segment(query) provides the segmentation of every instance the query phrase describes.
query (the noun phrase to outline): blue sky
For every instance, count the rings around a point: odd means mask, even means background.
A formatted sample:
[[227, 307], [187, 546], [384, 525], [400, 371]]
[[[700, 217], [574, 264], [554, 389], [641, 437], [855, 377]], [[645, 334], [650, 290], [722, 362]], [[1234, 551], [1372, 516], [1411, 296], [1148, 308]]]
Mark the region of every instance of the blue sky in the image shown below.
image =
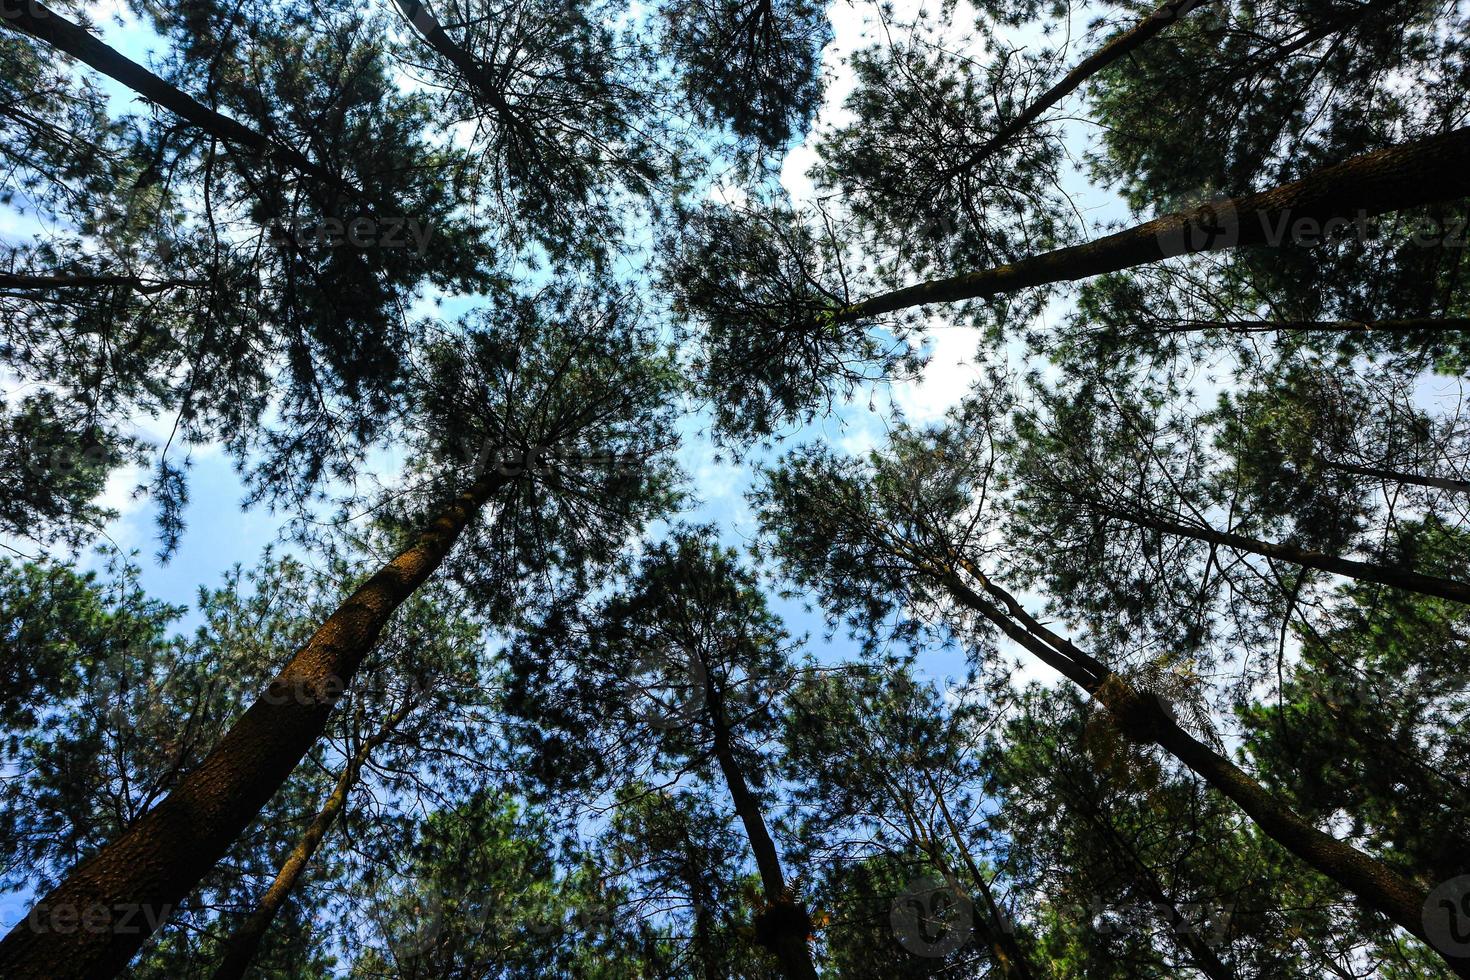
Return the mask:
[[[165, 564], [155, 559], [156, 540], [152, 505], [131, 493], [141, 474], [121, 473], [109, 485], [105, 500], [120, 513], [107, 529], [107, 538], [125, 551], [136, 550], [144, 587], [158, 599], [191, 606], [200, 587], [214, 587], [232, 565], [255, 565], [265, 547], [279, 541], [283, 518], [260, 508], [243, 510], [244, 489], [228, 457], [217, 447], [205, 446], [190, 450], [190, 501], [185, 514], [188, 527], [172, 560]], [[939, 422], [947, 409], [958, 402], [978, 374], [976, 351], [980, 339], [976, 331], [948, 324], [941, 309], [930, 319], [930, 362], [922, 377], [878, 394], [876, 411], [868, 406], [870, 392], [863, 391], [831, 417], [791, 435], [786, 446], [817, 440], [857, 454], [881, 443], [892, 414], [885, 406], [896, 405], [910, 422]], [[685, 422], [686, 443], [679, 456], [699, 504], [681, 518], [717, 524], [728, 544], [745, 548], [756, 531], [744, 493], [749, 490], [754, 464], [774, 458], [774, 453], [755, 453], [741, 465], [719, 458], [702, 430], [703, 418], [695, 416]], [[838, 3], [831, 8], [836, 38], [823, 55], [830, 86], [813, 135], [791, 151], [782, 170], [781, 182], [795, 201], [809, 200], [814, 192], [804, 173], [813, 161], [815, 133], [842, 123], [846, 115], [841, 104], [853, 85], [844, 60], [851, 51], [875, 41], [874, 5]], [[121, 5], [107, 0], [91, 5], [92, 17], [110, 43], [133, 59], [147, 63], [158, 38], [129, 17], [122, 24], [113, 19]], [[856, 645], [843, 637], [824, 642], [825, 623], [798, 600], [772, 600], [794, 634], [811, 634], [813, 654], [827, 662], [852, 656]], [[1121, 205], [1079, 180], [1076, 190], [1092, 222], [1124, 216]], [[933, 677], [960, 676], [964, 671], [963, 659], [953, 651], [935, 651], [921, 660], [922, 671]], [[114, 82], [102, 79], [116, 110], [150, 111]], [[0, 926], [9, 926], [21, 915], [28, 895], [0, 898]], [[138, 419], [138, 431], [162, 441], [171, 425], [170, 419]], [[25, 222], [0, 214], [0, 232], [10, 239], [25, 234]], [[447, 297], [440, 315], [451, 316], [472, 303], [464, 297]], [[899, 3], [900, 17], [918, 11], [921, 3]], [[1015, 347], [991, 356], [1019, 357]], [[19, 390], [7, 385], [7, 397], [15, 397]], [[95, 564], [97, 559], [84, 555], [83, 564]]]

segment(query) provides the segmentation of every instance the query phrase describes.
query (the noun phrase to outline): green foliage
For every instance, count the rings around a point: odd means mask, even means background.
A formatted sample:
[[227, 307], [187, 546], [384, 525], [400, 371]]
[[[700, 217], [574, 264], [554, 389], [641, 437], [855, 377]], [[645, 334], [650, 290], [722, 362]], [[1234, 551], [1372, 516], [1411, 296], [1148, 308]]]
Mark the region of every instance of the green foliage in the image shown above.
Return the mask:
[[[1470, 669], [1464, 641], [1466, 611], [1461, 605], [1356, 582], [1344, 589], [1325, 620], [1296, 629], [1301, 655], [1277, 695], [1242, 708], [1250, 754], [1267, 780], [1290, 796], [1302, 811], [1321, 817], [1346, 814], [1352, 837], [1364, 841], [1409, 873], [1431, 884], [1469, 872], [1470, 828], [1465, 817], [1470, 789], [1464, 764], [1470, 706]], [[1464, 533], [1434, 522], [1407, 529], [1399, 545], [1424, 567], [1464, 576], [1468, 556]]]
[[[980, 154], [991, 134], [1024, 107], [1029, 94], [1009, 58], [998, 58], [984, 69], [936, 44], [914, 41], [906, 45], [887, 44], [855, 53], [851, 65], [857, 85], [844, 106], [856, 121], [823, 137], [813, 174], [824, 190], [840, 194], [878, 259], [878, 272], [886, 282], [1000, 265], [1062, 243], [1069, 237], [1068, 219], [1056, 190], [1061, 150], [1049, 134], [1022, 134], [993, 153]], [[1021, 321], [1037, 312], [1035, 298], [1016, 301], [1012, 315]], [[1004, 299], [985, 312], [999, 317]]]
[[528, 977], [564, 976], [572, 950], [566, 930], [587, 897], [579, 893], [576, 881], [558, 876], [544, 818], [535, 812], [522, 812], [512, 800], [487, 791], [475, 794], [453, 808], [430, 813], [407, 839], [395, 842], [395, 863], [402, 863], [402, 874], [391, 877], [370, 866], [361, 884], [364, 906], [357, 911], [361, 944], [350, 974], [354, 977], [398, 976], [406, 978], [460, 976]]
[[[635, 199], [677, 182], [681, 165], [679, 137], [654, 110], [658, 90], [647, 70], [653, 42], [617, 26], [624, 12], [618, 3], [522, 0], [506, 3], [463, 0], [437, 5], [439, 21], [427, 5], [396, 0], [405, 39], [398, 55], [410, 72], [436, 89], [435, 108], [438, 119], [467, 120], [473, 128], [459, 183], [509, 246], [539, 246], [556, 262], [600, 261], [616, 242]], [[440, 50], [436, 28], [454, 52]]]
[[613, 565], [629, 538], [680, 500], [674, 464], [677, 372], [654, 328], [631, 297], [601, 282], [582, 288], [558, 282], [535, 294], [502, 294], [493, 306], [469, 315], [454, 329], [433, 328], [433, 339], [419, 351], [418, 377], [400, 434], [411, 447], [408, 488], [389, 497], [387, 512], [399, 529], [417, 529], [450, 498], [486, 475], [510, 480], [495, 496], [493, 519], [476, 522], [461, 541], [450, 563], [450, 574], [475, 596], [487, 618], [503, 620], [550, 606], [560, 594], [583, 595], [591, 588], [589, 577]]
[[631, 921], [667, 918], [670, 957], [660, 968], [676, 975], [754, 980], [779, 977], [755, 939], [753, 902], [758, 902], [754, 884], [743, 869], [746, 846], [730, 818], [701, 793], [670, 792], [634, 782], [620, 789], [607, 832], [598, 840], [593, 859], [606, 875], [615, 876], [626, 902], [617, 916], [610, 916], [614, 930], [628, 932]]
[[802, 134], [817, 110], [822, 90], [819, 54], [832, 37], [822, 6], [809, 0], [700, 0], [694, 3], [667, 3], [659, 10], [667, 25], [663, 45], [679, 67], [681, 84], [694, 109], [706, 124], [724, 124], [741, 141], [763, 152], [780, 152]]
[[[853, 82], [841, 105], [823, 105], [830, 11], [810, 0], [344, 2], [132, 4], [149, 29], [147, 67], [172, 91], [141, 102], [39, 41], [0, 25], [0, 375], [0, 537], [77, 553], [102, 532], [125, 476], [155, 503], [163, 559], [186, 531], [192, 457], [223, 445], [257, 502], [287, 511], [294, 551], [203, 585], [194, 611], [150, 600], [130, 557], [88, 574], [54, 559], [0, 562], [0, 888], [43, 891], [140, 820], [187, 776], [345, 597], [429, 523], [477, 505], [437, 574], [397, 606], [313, 749], [126, 970], [136, 979], [208, 975], [346, 771], [346, 804], [289, 895], [254, 962], [261, 976], [772, 979], [807, 945], [825, 977], [1444, 976], [1443, 960], [1302, 847], [1297, 815], [1421, 891], [1470, 872], [1470, 667], [1463, 607], [1415, 592], [1410, 572], [1465, 583], [1466, 332], [1419, 320], [1466, 315], [1462, 200], [1451, 199], [1329, 236], [1160, 262], [1148, 228], [1118, 237], [1106, 263], [1085, 239], [1128, 211], [1141, 218], [1276, 186], [1352, 156], [1463, 127], [1470, 76], [1463, 5], [1413, 0], [1248, 0], [1189, 9], [1002, 142], [992, 139], [1147, 10], [1001, 0], [928, 14], [883, 5], [843, 67]], [[761, 461], [753, 566], [728, 547], [742, 527], [691, 526], [677, 453], [692, 416], [710, 419], [716, 443], [757, 454], [796, 426], [825, 423], [816, 441]], [[953, 328], [983, 346], [951, 412], [927, 427], [888, 417], [878, 449], [845, 455], [868, 431], [851, 404], [919, 375], [926, 331]], [[805, 646], [777, 613], [776, 595], [809, 601], [861, 647]], [[1149, 741], [1109, 699], [1132, 685], [1168, 712]], [[1085, 692], [1036, 686], [1017, 647], [1077, 680]], [[995, 294], [950, 310], [938, 303], [985, 270]], [[911, 934], [914, 909], [955, 929], [939, 948]], [[80, 3], [55, 10], [93, 31]]]
[[679, 318], [699, 322], [698, 351], [694, 368], [697, 390], [713, 409], [717, 430], [734, 441], [769, 437], [783, 426], [807, 421], [832, 408], [864, 382], [915, 369], [918, 360], [899, 335], [888, 339], [866, 324], [841, 322], [836, 315], [852, 301], [834, 239], [819, 237], [799, 215], [783, 207], [736, 209], [708, 203], [685, 216], [681, 231], [666, 242], [661, 274]]

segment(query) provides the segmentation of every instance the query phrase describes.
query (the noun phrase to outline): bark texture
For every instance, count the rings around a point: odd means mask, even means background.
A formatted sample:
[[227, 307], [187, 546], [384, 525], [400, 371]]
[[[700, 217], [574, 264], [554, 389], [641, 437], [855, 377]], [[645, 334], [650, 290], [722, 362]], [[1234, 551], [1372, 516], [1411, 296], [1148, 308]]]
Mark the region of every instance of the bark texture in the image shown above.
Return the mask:
[[1043, 253], [1013, 263], [905, 287], [835, 310], [834, 320], [842, 323], [930, 304], [985, 298], [1037, 286], [1083, 279], [1163, 260], [1178, 255], [1260, 245], [1275, 245], [1324, 233], [1328, 222], [1343, 223], [1409, 208], [1470, 196], [1470, 130], [1469, 126], [1413, 143], [1385, 147], [1318, 170], [1303, 179], [1257, 193], [1214, 202], [1186, 211], [1169, 214], [1087, 243]]
[[348, 760], [332, 791], [282, 865], [272, 883], [262, 895], [256, 907], [227, 940], [225, 954], [214, 974], [214, 980], [239, 980], [244, 977], [278, 911], [293, 892], [326, 835], [345, 810], [352, 789], [374, 750], [388, 739], [412, 709], [411, 702], [393, 714], [378, 732], [364, 741]]
[[[1166, 704], [1158, 696], [1139, 690], [1030, 616], [1020, 621], [1001, 609], [1019, 606], [1012, 596], [980, 576], [984, 596], [954, 573], [943, 580], [957, 602], [983, 616], [1013, 640], [1078, 683], [1105, 708], [1125, 735], [1136, 742], [1157, 744], [1242, 809], [1262, 831], [1301, 860], [1357, 896], [1365, 906], [1379, 912], [1416, 937], [1427, 942], [1423, 913], [1428, 892], [1386, 865], [1311, 825], [1229, 760], [1179, 726]], [[1470, 977], [1470, 959], [1445, 956], [1446, 961], [1458, 976]]]
[[[356, 590], [323, 623], [200, 764], [165, 799], [120, 836], [80, 864], [0, 942], [0, 975], [10, 980], [86, 980], [118, 974], [152, 933], [138, 922], [161, 923], [226, 852], [322, 734], [331, 711], [396, 608], [435, 572], [467, 525], [508, 478], [497, 474], [482, 478], [455, 499], [417, 535], [413, 542]], [[73, 928], [87, 914], [99, 928]], [[118, 920], [132, 909], [127, 929]]]

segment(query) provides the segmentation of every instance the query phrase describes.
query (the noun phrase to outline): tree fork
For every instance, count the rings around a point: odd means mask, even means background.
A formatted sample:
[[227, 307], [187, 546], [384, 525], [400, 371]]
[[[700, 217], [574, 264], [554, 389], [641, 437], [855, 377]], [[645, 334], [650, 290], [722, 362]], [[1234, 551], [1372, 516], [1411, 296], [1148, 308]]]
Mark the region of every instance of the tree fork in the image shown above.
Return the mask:
[[[227, 851], [320, 737], [333, 707], [394, 612], [437, 569], [476, 514], [512, 477], [489, 473], [458, 495], [419, 532], [411, 543], [348, 597], [321, 625], [194, 771], [187, 774], [166, 798], [113, 841], [79, 864], [0, 941], [0, 975], [10, 980], [85, 980], [118, 974], [151, 934]], [[127, 926], [58, 931], [61, 916], [71, 925], [87, 914], [120, 917], [130, 911]], [[147, 917], [148, 928], [139, 926], [139, 910]]]
[[[504, 124], [527, 136], [529, 131], [501, 93], [495, 79], [482, 60], [455, 42], [422, 0], [394, 0], [395, 4], [418, 35], [433, 51], [452, 65], [485, 105], [491, 109]], [[529, 144], [534, 145], [534, 140], [528, 140]]]

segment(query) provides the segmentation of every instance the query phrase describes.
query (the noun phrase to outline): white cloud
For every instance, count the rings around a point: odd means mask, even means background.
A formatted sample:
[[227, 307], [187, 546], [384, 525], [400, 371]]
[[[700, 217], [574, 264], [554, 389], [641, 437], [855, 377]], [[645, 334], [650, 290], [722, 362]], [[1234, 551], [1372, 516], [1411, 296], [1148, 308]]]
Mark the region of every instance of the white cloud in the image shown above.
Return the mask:
[[[850, 54], [871, 44], [871, 32], [879, 23], [877, 4], [865, 3], [833, 3], [828, 10], [834, 37], [822, 52], [822, 69], [827, 80], [823, 102], [813, 126], [803, 143], [791, 150], [783, 161], [780, 181], [794, 203], [809, 201], [815, 196], [815, 190], [806, 173], [817, 159], [815, 144], [821, 133], [853, 121], [851, 114], [844, 107], [844, 103], [855, 87], [855, 78], [849, 63]], [[900, 9], [917, 7], [909, 0], [904, 0], [898, 5]]]
[[981, 335], [976, 328], [946, 325], [942, 321], [930, 327], [930, 358], [918, 380], [894, 385], [894, 400], [909, 422], [919, 424], [936, 421], [965, 397], [980, 375], [977, 353]]

